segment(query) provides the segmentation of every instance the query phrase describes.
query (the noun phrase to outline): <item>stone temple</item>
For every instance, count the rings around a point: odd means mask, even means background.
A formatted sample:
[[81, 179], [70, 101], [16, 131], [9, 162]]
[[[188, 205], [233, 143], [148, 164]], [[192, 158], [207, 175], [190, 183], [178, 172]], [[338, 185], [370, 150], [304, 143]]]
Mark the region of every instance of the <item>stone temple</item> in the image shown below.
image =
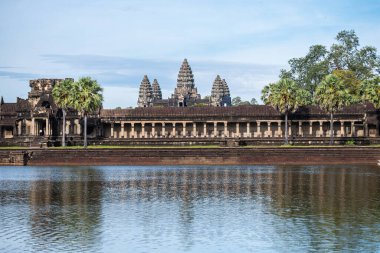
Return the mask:
[[177, 107], [200, 106], [231, 106], [231, 99], [228, 85], [224, 79], [222, 81], [219, 75], [216, 78], [211, 91], [211, 95], [207, 98], [202, 99], [195, 86], [194, 77], [192, 70], [186, 58], [184, 60], [179, 71], [177, 80], [177, 84], [171, 97], [167, 99], [162, 99], [162, 95], [160, 87], [156, 78], [151, 86], [147, 75], [144, 76], [141, 83], [137, 105], [139, 107]]
[[[208, 144], [221, 145], [228, 143], [237, 143], [241, 145], [276, 144], [283, 144], [285, 129], [284, 115], [280, 113], [270, 106], [262, 105], [231, 106], [230, 90], [225, 80], [217, 75], [212, 85], [210, 96], [202, 99], [196, 88], [193, 73], [185, 58], [178, 74], [177, 84], [172, 95], [167, 99], [163, 99], [159, 82], [154, 79], [152, 84], [147, 76], [144, 76], [139, 88], [138, 107], [133, 109], [100, 109], [89, 116], [87, 129], [89, 144], [126, 145], [200, 145]], [[17, 98], [15, 102], [7, 102], [1, 97], [0, 104], [0, 146], [38, 146], [42, 144], [52, 146], [60, 145], [62, 134], [66, 133], [68, 145], [81, 145], [83, 141], [84, 124], [82, 116], [72, 108], [67, 111], [66, 125], [62, 127], [62, 110], [56, 105], [52, 96], [52, 88], [60, 83], [64, 79], [38, 79], [29, 81], [30, 90], [26, 99]], [[361, 144], [380, 143], [379, 133], [380, 111], [371, 104], [356, 104], [334, 113], [333, 133], [335, 142], [341, 144], [354, 141]], [[329, 142], [330, 136], [330, 115], [316, 106], [306, 106], [289, 115], [289, 139], [291, 143], [306, 144], [325, 144]]]

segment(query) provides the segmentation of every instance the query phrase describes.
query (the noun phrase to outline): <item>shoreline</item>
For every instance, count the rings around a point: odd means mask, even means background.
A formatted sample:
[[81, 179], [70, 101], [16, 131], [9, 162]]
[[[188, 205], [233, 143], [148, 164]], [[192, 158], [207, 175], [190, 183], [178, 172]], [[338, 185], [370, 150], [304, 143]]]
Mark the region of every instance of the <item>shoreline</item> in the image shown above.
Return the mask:
[[217, 147], [140, 147], [134, 147], [106, 148], [99, 147], [85, 149], [81, 148], [41, 148], [36, 149], [22, 148], [18, 149], [4, 148], [0, 149], [0, 165], [6, 166], [13, 165], [48, 166], [85, 166], [108, 165], [323, 165], [337, 164], [346, 165], [356, 164], [365, 165], [377, 165], [378, 160], [380, 160], [380, 147], [361, 146], [297, 147], [288, 146], [264, 147], [237, 147], [233, 148]]

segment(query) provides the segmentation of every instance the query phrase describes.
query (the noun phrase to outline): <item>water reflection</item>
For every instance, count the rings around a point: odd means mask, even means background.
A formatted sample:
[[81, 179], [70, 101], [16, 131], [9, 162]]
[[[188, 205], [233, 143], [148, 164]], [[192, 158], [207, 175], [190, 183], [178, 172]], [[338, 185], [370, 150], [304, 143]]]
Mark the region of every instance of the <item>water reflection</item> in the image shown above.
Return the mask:
[[317, 251], [380, 251], [380, 172], [377, 167], [321, 166], [297, 167], [293, 166], [193, 167], [116, 167], [75, 168], [6, 168], [0, 170], [0, 213], [5, 219], [0, 220], [0, 226], [6, 228], [0, 234], [0, 251], [22, 249], [22, 240], [29, 251], [41, 252], [58, 251], [81, 252], [118, 252], [122, 251], [135, 252], [217, 252], [288, 251], [292, 252]]

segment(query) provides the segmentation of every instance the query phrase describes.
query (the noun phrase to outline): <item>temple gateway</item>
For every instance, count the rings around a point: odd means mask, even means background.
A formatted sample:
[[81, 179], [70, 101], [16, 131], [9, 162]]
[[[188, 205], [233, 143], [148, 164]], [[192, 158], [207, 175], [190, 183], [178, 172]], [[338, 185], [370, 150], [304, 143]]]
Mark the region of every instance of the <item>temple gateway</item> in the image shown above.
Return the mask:
[[[159, 83], [155, 78], [151, 84], [148, 76], [144, 76], [140, 86], [139, 95], [137, 102], [138, 107], [134, 109], [101, 109], [90, 116], [88, 122], [88, 134], [89, 144], [128, 145], [182, 145], [205, 144], [239, 145], [262, 144], [282, 144], [285, 131], [284, 116], [271, 106], [261, 105], [231, 106], [231, 100], [230, 91], [226, 81], [217, 75], [211, 89], [211, 95], [205, 98], [198, 94], [191, 67], [185, 58], [179, 71], [177, 84], [172, 95], [167, 99], [163, 99]], [[66, 118], [66, 125], [62, 127], [62, 111], [54, 102], [52, 95], [52, 90], [55, 85], [59, 85], [62, 79], [38, 79], [29, 81], [30, 91], [26, 99], [19, 98], [13, 103], [5, 102], [1, 97], [0, 108], [0, 145], [37, 146], [43, 145], [56, 146], [61, 145], [62, 132], [66, 132], [68, 145], [82, 145], [83, 121], [79, 113], [74, 110], [68, 110]], [[379, 111], [370, 104], [359, 104], [345, 108], [334, 115], [334, 138], [337, 145], [352, 142], [363, 144], [378, 143], [379, 139]], [[300, 107], [295, 113], [289, 115], [289, 139], [291, 143], [308, 144], [319, 144], [328, 143], [330, 135], [330, 118], [328, 114], [316, 106]]]

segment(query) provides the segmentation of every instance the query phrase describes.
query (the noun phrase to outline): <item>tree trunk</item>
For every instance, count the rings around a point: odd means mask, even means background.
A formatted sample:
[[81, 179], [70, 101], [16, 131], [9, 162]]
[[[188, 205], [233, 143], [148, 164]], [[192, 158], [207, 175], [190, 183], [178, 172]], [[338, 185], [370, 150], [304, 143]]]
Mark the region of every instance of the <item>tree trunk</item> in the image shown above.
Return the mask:
[[330, 145], [333, 145], [334, 141], [334, 136], [333, 121], [333, 114], [331, 111], [330, 116]]
[[84, 148], [87, 148], [87, 113], [85, 113], [84, 116]]
[[63, 116], [63, 121], [62, 125], [63, 123], [62, 132], [62, 145], [63, 147], [66, 146], [65, 143], [66, 127], [66, 112], [63, 108], [62, 110]]
[[288, 143], [288, 112], [286, 112], [285, 115], [285, 145], [289, 144]]

